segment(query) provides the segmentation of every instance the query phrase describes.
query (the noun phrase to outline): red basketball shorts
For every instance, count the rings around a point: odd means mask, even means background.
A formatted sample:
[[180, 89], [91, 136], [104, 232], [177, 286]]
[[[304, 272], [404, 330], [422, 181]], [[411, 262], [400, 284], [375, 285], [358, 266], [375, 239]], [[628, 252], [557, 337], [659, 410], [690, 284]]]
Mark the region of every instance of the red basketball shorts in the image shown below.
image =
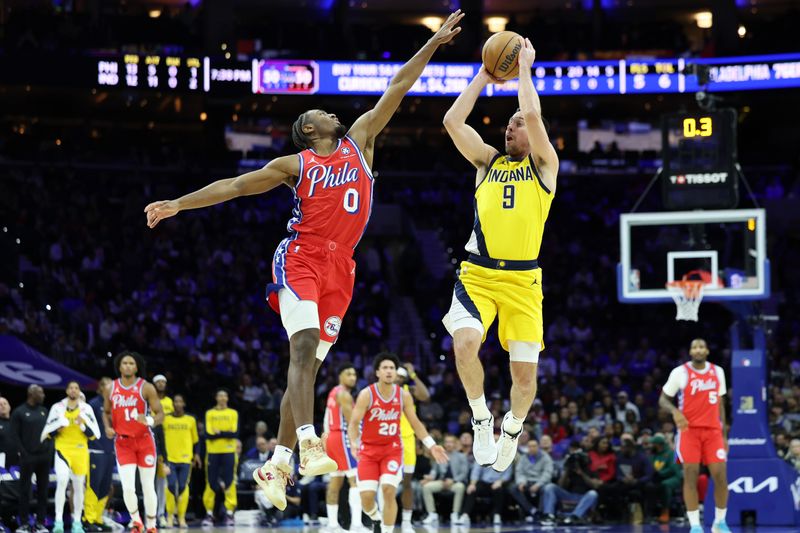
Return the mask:
[[361, 491], [377, 491], [378, 485], [383, 484], [397, 487], [402, 480], [403, 472], [403, 453], [402, 444], [394, 443], [390, 445], [374, 446], [362, 445], [359, 452], [358, 465], [358, 485]]
[[352, 249], [340, 245], [335, 242], [311, 236], [284, 239], [275, 252], [272, 265], [273, 281], [267, 288], [267, 300], [274, 311], [281, 313], [278, 291], [285, 288], [296, 298], [301, 301], [312, 301], [317, 304], [320, 339], [332, 343], [336, 340], [344, 317], [352, 298], [355, 276], [355, 262], [352, 258]]
[[350, 446], [350, 441], [346, 432], [340, 431], [330, 431], [326, 445], [326, 454], [337, 463], [337, 471], [331, 475], [340, 474], [356, 469], [357, 463], [352, 454]]
[[114, 439], [117, 462], [120, 466], [131, 464], [135, 464], [140, 467], [156, 467], [156, 451], [155, 442], [153, 436], [149, 432], [137, 437], [127, 437], [119, 435]]
[[677, 433], [676, 442], [676, 452], [681, 463], [698, 464], [726, 463], [727, 455], [721, 428], [690, 427]]

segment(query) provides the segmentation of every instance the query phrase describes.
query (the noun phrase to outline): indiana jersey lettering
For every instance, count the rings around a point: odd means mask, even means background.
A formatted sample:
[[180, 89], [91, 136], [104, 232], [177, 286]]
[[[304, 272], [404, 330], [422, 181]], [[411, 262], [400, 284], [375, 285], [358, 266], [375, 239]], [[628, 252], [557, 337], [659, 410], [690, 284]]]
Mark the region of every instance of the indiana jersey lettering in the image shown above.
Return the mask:
[[148, 415], [149, 407], [143, 396], [142, 390], [145, 382], [143, 378], [138, 378], [131, 386], [125, 387], [119, 379], [114, 380], [110, 397], [112, 412], [111, 416], [114, 431], [119, 435], [126, 437], [139, 437], [150, 433], [150, 428], [137, 420], [139, 415]]
[[530, 155], [520, 161], [512, 160], [509, 156], [497, 154], [491, 162], [486, 176], [477, 188], [474, 196], [475, 220], [472, 234], [465, 248], [468, 252], [485, 257], [509, 260], [533, 260], [538, 258], [545, 224], [553, 198], [552, 194], [542, 181]]
[[697, 427], [720, 428], [721, 424], [719, 403], [722, 399], [719, 394], [720, 390], [720, 380], [717, 374], [717, 366], [709, 363], [707, 372], [701, 374], [695, 371], [691, 364], [687, 363], [684, 366], [688, 376], [687, 385], [679, 394], [679, 405], [682, 412], [689, 422], [689, 427]]
[[370, 396], [370, 405], [364, 417], [362, 424], [362, 447], [385, 446], [400, 447], [400, 420], [402, 413], [402, 391], [398, 385], [392, 385], [392, 394], [388, 399], [384, 399], [379, 392], [377, 384], [373, 384], [369, 386]]
[[363, 235], [371, 214], [373, 186], [373, 177], [364, 157], [356, 143], [350, 137], [346, 136], [339, 140], [336, 150], [328, 156], [322, 156], [310, 149], [300, 152], [300, 175], [294, 188], [295, 202], [293, 217], [288, 224], [288, 230], [299, 235], [309, 234], [332, 241], [351, 249], [355, 247]]

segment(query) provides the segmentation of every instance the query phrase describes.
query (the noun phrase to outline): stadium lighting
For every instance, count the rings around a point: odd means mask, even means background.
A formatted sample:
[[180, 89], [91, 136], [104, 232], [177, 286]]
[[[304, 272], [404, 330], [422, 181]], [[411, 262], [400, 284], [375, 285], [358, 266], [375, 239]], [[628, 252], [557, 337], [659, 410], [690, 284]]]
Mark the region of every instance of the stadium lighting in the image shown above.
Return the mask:
[[149, 10], [148, 14], [150, 18], [158, 18], [160, 17], [162, 12], [160, 8], [155, 8], [157, 9], [153, 9]]
[[713, 16], [711, 12], [707, 11], [702, 11], [704, 12], [699, 12], [695, 15], [695, 19], [698, 27], [702, 29], [708, 29], [712, 27], [713, 23]]
[[433, 32], [439, 31], [444, 20], [442, 17], [433, 16], [430, 16], [422, 18], [421, 23]]
[[743, 39], [746, 35], [747, 31], [745, 26], [744, 25], [740, 25], [738, 28], [737, 32], [739, 37]]
[[505, 30], [506, 26], [509, 21], [510, 20], [506, 17], [495, 16], [497, 17], [488, 17], [485, 21], [491, 33], [497, 33]]

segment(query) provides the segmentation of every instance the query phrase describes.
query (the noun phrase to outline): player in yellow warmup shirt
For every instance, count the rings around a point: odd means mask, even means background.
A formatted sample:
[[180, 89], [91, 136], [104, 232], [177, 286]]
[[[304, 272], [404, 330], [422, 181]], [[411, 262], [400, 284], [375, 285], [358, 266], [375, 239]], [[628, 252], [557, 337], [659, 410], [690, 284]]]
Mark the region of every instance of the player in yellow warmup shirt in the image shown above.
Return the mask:
[[84, 533], [81, 521], [84, 504], [86, 477], [89, 471], [89, 453], [88, 442], [90, 438], [95, 439], [100, 436], [99, 428], [93, 410], [83, 399], [79, 384], [72, 380], [66, 387], [67, 397], [51, 407], [46, 424], [41, 435], [42, 441], [52, 437], [55, 441], [55, 469], [57, 484], [55, 496], [55, 521], [52, 533], [64, 533], [63, 516], [67, 487], [72, 481], [73, 499], [73, 514], [72, 533]]
[[167, 488], [166, 505], [166, 523], [169, 528], [173, 525], [173, 518], [177, 510], [178, 523], [181, 530], [188, 527], [185, 518], [189, 500], [189, 485], [192, 466], [202, 468], [202, 462], [198, 453], [198, 436], [196, 420], [193, 416], [185, 413], [185, 402], [182, 395], [176, 394], [173, 399], [174, 411], [170, 414], [166, 415], [163, 424], [166, 453]]
[[[539, 267], [539, 256], [545, 224], [556, 189], [558, 157], [551, 143], [542, 117], [541, 104], [532, 80], [532, 67], [536, 52], [526, 38], [519, 53], [518, 108], [506, 125], [504, 154], [486, 143], [466, 121], [483, 89], [493, 80], [483, 67], [446, 113], [443, 124], [459, 151], [476, 169], [473, 231], [467, 244], [468, 260], [462, 262], [450, 309], [443, 321], [453, 338], [457, 371], [465, 389], [472, 412], [474, 437], [473, 454], [477, 463], [502, 472], [509, 467], [517, 455], [517, 445], [523, 422], [535, 398], [539, 353], [543, 348], [542, 271]], [[511, 410], [504, 415], [499, 441], [495, 441], [493, 420], [484, 395], [484, 372], [478, 353], [487, 331], [497, 316], [498, 320], [498, 337], [503, 348], [509, 352], [512, 383], [510, 394]]]
[[234, 526], [233, 514], [237, 504], [236, 481], [235, 475], [237, 467], [236, 446], [238, 434], [238, 412], [228, 407], [229, 395], [225, 389], [218, 389], [215, 395], [216, 406], [205, 413], [206, 477], [206, 485], [203, 496], [203, 501], [207, 514], [202, 523], [203, 527], [210, 527], [214, 525], [214, 511], [215, 497], [218, 491], [224, 492], [224, 504], [226, 511], [226, 526]]

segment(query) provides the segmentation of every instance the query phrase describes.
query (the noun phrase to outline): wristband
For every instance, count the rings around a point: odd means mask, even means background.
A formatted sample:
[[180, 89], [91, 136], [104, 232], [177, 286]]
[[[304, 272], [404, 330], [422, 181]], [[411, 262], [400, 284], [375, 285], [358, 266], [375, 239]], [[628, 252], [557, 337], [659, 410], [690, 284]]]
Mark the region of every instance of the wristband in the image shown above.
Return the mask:
[[418, 374], [414, 373], [410, 375], [410, 377], [412, 380], [416, 380], [417, 379], [417, 375]]
[[436, 443], [433, 437], [429, 435], [423, 439], [422, 443], [429, 449], [430, 449], [437, 444]]
[[146, 424], [147, 426], [152, 427], [155, 425], [155, 422], [153, 417], [149, 415], [148, 414], [145, 418]]

